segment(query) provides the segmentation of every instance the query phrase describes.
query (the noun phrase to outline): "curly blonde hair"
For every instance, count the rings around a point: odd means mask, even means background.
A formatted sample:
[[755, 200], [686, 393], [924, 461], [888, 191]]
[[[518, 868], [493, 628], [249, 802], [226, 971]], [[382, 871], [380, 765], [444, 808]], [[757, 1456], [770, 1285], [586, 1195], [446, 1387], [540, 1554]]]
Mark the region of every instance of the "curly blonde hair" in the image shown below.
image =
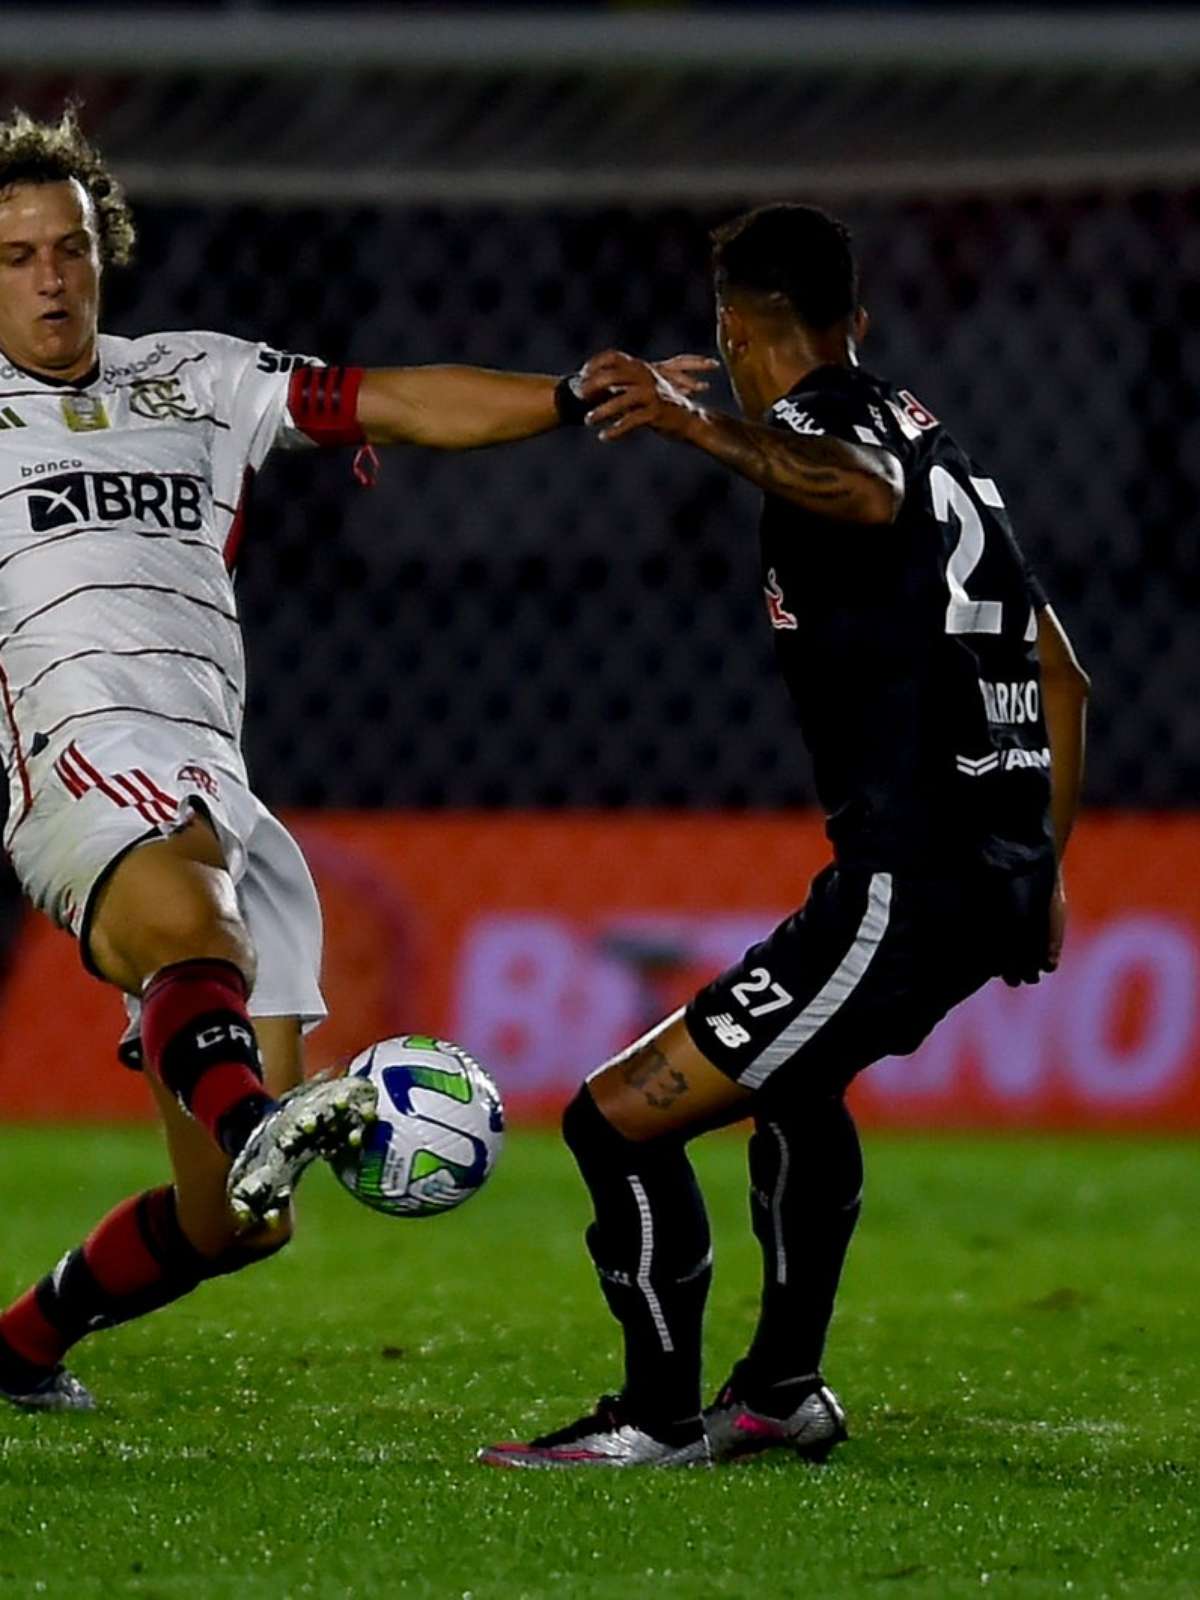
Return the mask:
[[0, 195], [18, 184], [42, 184], [77, 180], [90, 195], [97, 217], [101, 258], [105, 263], [120, 266], [131, 261], [136, 235], [131, 212], [121, 186], [114, 179], [96, 148], [85, 138], [79, 124], [77, 105], [67, 104], [57, 123], [37, 121], [18, 108], [0, 123]]

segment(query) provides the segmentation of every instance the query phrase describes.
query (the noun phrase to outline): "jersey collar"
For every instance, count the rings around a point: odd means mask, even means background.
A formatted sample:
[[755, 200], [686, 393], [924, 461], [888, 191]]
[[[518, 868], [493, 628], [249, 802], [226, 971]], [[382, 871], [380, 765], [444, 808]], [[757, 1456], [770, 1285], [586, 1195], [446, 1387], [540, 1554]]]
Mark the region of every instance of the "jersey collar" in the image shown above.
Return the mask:
[[26, 368], [5, 352], [0, 352], [4, 360], [18, 372], [38, 383], [54, 389], [75, 391], [87, 388], [97, 380], [100, 374], [101, 362], [98, 354], [91, 367], [82, 376], [70, 380], [53, 378]]

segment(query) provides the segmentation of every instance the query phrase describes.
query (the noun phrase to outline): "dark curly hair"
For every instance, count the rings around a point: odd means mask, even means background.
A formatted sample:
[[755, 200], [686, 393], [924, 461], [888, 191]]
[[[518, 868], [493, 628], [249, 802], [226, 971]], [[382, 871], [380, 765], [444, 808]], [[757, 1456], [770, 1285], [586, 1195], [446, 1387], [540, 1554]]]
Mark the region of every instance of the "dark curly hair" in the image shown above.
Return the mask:
[[775, 204], [762, 207], [729, 221], [712, 232], [714, 272], [718, 288], [740, 289], [783, 299], [797, 318], [814, 329], [823, 330], [852, 315], [858, 305], [858, 278], [849, 228], [819, 208], [796, 204]]
[[46, 184], [77, 180], [91, 197], [97, 218], [101, 258], [106, 264], [126, 265], [132, 257], [136, 234], [132, 215], [122, 189], [110, 173], [99, 153], [84, 136], [78, 122], [78, 107], [68, 103], [57, 123], [37, 121], [18, 108], [0, 123], [0, 195], [20, 184]]

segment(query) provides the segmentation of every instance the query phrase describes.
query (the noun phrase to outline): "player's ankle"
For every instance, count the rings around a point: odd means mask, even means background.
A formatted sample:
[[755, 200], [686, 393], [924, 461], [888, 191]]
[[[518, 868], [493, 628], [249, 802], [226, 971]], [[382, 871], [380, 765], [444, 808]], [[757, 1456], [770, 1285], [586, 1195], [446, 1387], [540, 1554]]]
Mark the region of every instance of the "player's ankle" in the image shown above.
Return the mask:
[[46, 1365], [31, 1361], [14, 1350], [0, 1333], [0, 1389], [10, 1394], [23, 1394], [30, 1393], [51, 1376], [55, 1369], [55, 1364]]
[[252, 1134], [276, 1103], [269, 1095], [264, 1092], [250, 1094], [229, 1109], [219, 1120], [217, 1126], [217, 1139], [223, 1151], [232, 1159], [241, 1153]]
[[735, 1369], [727, 1386], [742, 1404], [764, 1416], [781, 1418], [789, 1415], [822, 1387], [824, 1381], [819, 1372], [796, 1374], [760, 1369], [744, 1361]]
[[622, 1396], [620, 1404], [622, 1412], [631, 1424], [643, 1430], [659, 1442], [678, 1448], [692, 1443], [704, 1434], [703, 1417], [698, 1409], [694, 1412], [681, 1414], [658, 1403], [639, 1401], [637, 1397]]

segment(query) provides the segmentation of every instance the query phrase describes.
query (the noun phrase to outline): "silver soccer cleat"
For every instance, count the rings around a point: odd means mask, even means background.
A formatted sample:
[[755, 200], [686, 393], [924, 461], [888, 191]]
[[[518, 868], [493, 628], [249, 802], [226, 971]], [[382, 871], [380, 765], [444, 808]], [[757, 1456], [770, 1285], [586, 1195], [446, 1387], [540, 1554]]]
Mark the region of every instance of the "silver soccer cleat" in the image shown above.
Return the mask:
[[263, 1119], [232, 1164], [226, 1186], [231, 1208], [241, 1227], [276, 1222], [288, 1203], [300, 1176], [316, 1158], [338, 1155], [361, 1144], [364, 1128], [376, 1118], [377, 1090], [366, 1078], [318, 1075], [286, 1094]]
[[820, 1383], [789, 1413], [779, 1418], [754, 1410], [738, 1398], [732, 1384], [727, 1384], [703, 1415], [713, 1459], [718, 1462], [733, 1460], [779, 1446], [787, 1447], [808, 1460], [823, 1461], [840, 1442], [847, 1438], [845, 1413], [837, 1396], [828, 1386]]
[[96, 1409], [95, 1399], [86, 1386], [65, 1368], [58, 1367], [30, 1391], [18, 1392], [0, 1389], [0, 1397], [20, 1409], [44, 1411], [92, 1411]]
[[603, 1397], [594, 1413], [560, 1430], [528, 1442], [499, 1443], [481, 1449], [476, 1456], [481, 1463], [498, 1467], [532, 1469], [558, 1469], [572, 1467], [622, 1468], [640, 1466], [665, 1467], [709, 1466], [712, 1460], [705, 1435], [680, 1443], [667, 1443], [656, 1438], [627, 1418], [620, 1397]]

